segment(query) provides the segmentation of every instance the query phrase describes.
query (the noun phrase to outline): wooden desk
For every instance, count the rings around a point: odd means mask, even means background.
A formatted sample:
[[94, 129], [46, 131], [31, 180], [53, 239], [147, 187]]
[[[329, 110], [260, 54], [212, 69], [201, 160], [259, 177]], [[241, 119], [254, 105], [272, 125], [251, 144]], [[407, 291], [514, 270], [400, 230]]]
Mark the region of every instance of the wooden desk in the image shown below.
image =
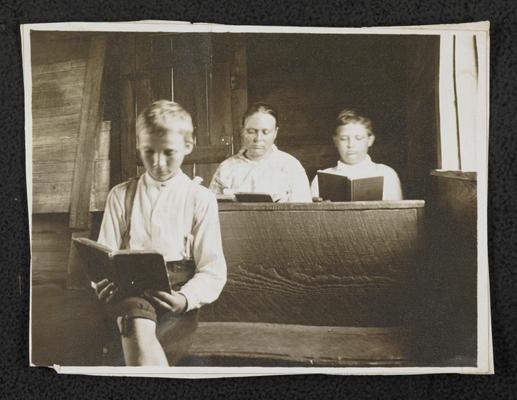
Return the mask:
[[[424, 200], [411, 201], [296, 204], [265, 204], [219, 203], [223, 246], [228, 267], [228, 281], [219, 299], [202, 310], [200, 326], [191, 353], [202, 356], [227, 354], [231, 348], [234, 356], [315, 362], [328, 365], [359, 365], [367, 360], [370, 365], [387, 364], [410, 359], [406, 338], [401, 332], [407, 333], [406, 309], [412, 300], [408, 284], [417, 268]], [[294, 343], [292, 349], [286, 348], [285, 341]]]

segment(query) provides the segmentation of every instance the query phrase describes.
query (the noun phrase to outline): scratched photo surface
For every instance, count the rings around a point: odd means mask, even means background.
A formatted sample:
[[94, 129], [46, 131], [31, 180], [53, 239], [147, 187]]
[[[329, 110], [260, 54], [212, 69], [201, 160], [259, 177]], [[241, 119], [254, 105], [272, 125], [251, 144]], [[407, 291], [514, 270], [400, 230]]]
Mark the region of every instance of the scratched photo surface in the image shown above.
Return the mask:
[[193, 117], [195, 149], [184, 161], [182, 171], [208, 188], [219, 164], [242, 148], [242, 120], [247, 107], [256, 102], [267, 102], [278, 110], [276, 148], [298, 159], [311, 183], [319, 170], [335, 167], [340, 157], [333, 140], [338, 112], [352, 108], [371, 119], [375, 141], [367, 152], [374, 162], [390, 166], [399, 176], [404, 200], [377, 201], [245, 203], [226, 201], [218, 203], [222, 243], [227, 266], [227, 282], [217, 301], [202, 307], [194, 322], [187, 319], [160, 338], [171, 365], [189, 367], [476, 367], [478, 363], [478, 320], [477, 177], [481, 167], [475, 146], [483, 132], [473, 129], [484, 105], [479, 89], [484, 77], [477, 35], [401, 34], [216, 33], [60, 31], [31, 30], [30, 36], [32, 139], [32, 270], [31, 359], [32, 365], [91, 366], [124, 365], [106, 317], [85, 276], [85, 268], [71, 239], [78, 237], [97, 239], [108, 192], [113, 186], [145, 172], [136, 149], [136, 116], [157, 99], [178, 101]]

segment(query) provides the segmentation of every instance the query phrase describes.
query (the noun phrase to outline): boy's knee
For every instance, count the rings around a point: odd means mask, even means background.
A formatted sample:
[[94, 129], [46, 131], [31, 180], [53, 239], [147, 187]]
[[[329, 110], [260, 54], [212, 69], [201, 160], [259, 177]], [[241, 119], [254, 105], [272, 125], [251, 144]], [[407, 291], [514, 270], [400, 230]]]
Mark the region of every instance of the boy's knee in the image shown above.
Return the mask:
[[139, 317], [125, 315], [117, 318], [117, 325], [121, 336], [138, 340], [139, 339], [148, 339], [153, 336], [156, 336], [156, 322], [150, 319]]
[[145, 299], [140, 297], [130, 297], [123, 300], [114, 307], [111, 311], [112, 315], [116, 318], [118, 328], [121, 335], [126, 337], [134, 335], [143, 335], [154, 334], [156, 325], [157, 317], [156, 311], [153, 305]]

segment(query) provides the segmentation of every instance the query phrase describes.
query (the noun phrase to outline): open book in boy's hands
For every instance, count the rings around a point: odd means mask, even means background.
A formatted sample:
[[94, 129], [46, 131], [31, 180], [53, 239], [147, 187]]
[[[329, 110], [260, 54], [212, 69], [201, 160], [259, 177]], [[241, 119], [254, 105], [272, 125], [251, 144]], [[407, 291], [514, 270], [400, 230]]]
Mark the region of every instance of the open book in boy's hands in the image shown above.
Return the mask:
[[383, 187], [384, 179], [382, 176], [363, 178], [350, 179], [345, 176], [317, 171], [318, 181], [319, 195], [323, 200], [338, 201], [365, 201], [382, 200], [383, 196]]
[[72, 238], [75, 244], [80, 256], [86, 267], [86, 271], [89, 278], [92, 282], [98, 282], [106, 278], [113, 282], [124, 292], [128, 294], [140, 294], [144, 291], [150, 289], [162, 291], [171, 292], [171, 287], [169, 281], [167, 270], [167, 265], [162, 254], [151, 250], [121, 250], [113, 251], [109, 248], [90, 239], [84, 238]]

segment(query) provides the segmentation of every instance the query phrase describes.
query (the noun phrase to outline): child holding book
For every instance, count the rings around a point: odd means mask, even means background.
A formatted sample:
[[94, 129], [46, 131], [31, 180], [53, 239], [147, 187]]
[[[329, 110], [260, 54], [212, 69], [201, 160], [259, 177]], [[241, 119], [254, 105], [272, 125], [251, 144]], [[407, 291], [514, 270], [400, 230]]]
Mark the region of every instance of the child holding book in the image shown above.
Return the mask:
[[[383, 192], [382, 200], [402, 200], [402, 194], [401, 185], [398, 175], [393, 169], [386, 165], [373, 162], [368, 154], [369, 148], [373, 145], [375, 138], [373, 133], [371, 120], [352, 110], [344, 109], [339, 114], [336, 121], [336, 126], [333, 137], [333, 141], [340, 155], [340, 159], [335, 167], [328, 168], [322, 171], [323, 172], [345, 176], [351, 179], [375, 177], [380, 176], [384, 177]], [[314, 198], [319, 198], [318, 178], [316, 176], [311, 184], [311, 190]]]
[[[106, 304], [109, 313], [116, 321], [121, 337], [122, 348], [126, 365], [168, 365], [167, 356], [156, 334], [165, 321], [179, 320], [195, 313], [197, 309], [217, 299], [226, 281], [226, 265], [222, 248], [216, 198], [209, 190], [192, 181], [180, 168], [185, 156], [193, 150], [193, 126], [190, 114], [178, 104], [170, 101], [161, 100], [154, 103], [139, 115], [137, 121], [137, 146], [146, 171], [137, 181], [128, 181], [114, 187], [108, 196], [98, 242], [114, 250], [125, 248], [137, 250], [155, 250], [163, 254], [168, 266], [174, 261], [192, 258], [195, 265], [192, 278], [176, 291], [148, 291], [139, 296], [124, 297], [114, 283], [105, 279], [93, 285], [98, 298]], [[132, 211], [126, 223], [125, 213], [128, 206]]]

